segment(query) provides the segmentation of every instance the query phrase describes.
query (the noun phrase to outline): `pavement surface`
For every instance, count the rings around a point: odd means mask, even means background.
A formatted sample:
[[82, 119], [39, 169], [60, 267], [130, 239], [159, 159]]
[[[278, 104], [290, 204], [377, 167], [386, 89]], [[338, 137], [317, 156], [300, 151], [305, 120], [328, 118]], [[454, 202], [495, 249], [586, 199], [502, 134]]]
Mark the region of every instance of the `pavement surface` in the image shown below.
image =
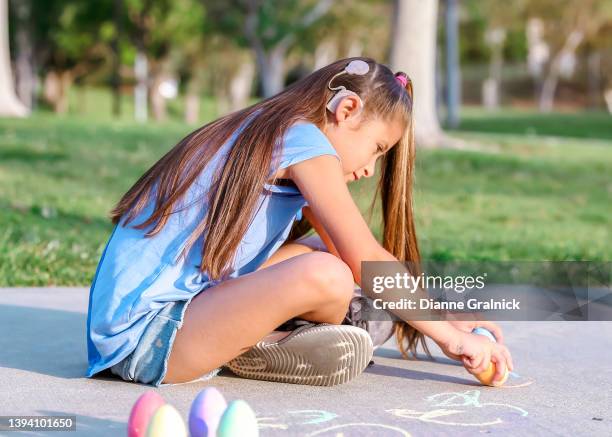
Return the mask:
[[[448, 359], [431, 342], [431, 349], [438, 361], [403, 359], [391, 341], [375, 351], [375, 364], [349, 383], [333, 387], [315, 387], [240, 379], [226, 369], [212, 380], [167, 386], [155, 389], [187, 419], [191, 401], [206, 386], [216, 386], [228, 400], [245, 399], [257, 413], [261, 436], [408, 436], [496, 434], [501, 435], [612, 435], [612, 322], [559, 322], [500, 322], [515, 364], [515, 371], [503, 388], [483, 387], [458, 363]], [[9, 436], [67, 435], [72, 436], [124, 436], [131, 407], [139, 396], [154, 387], [122, 381], [113, 375], [86, 378], [87, 359], [85, 330], [89, 289], [85, 288], [17, 288], [0, 290], [0, 415], [76, 415], [76, 432], [25, 431], [0, 433]]]

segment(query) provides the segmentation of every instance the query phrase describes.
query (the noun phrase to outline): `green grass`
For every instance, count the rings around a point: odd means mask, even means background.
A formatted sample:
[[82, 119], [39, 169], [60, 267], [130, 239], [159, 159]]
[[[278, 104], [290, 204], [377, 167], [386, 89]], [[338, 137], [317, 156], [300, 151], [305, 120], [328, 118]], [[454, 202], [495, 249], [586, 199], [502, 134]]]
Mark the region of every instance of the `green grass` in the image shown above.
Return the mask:
[[[471, 132], [458, 132], [458, 136], [491, 145], [489, 151], [477, 152], [438, 150], [418, 150], [416, 197], [417, 229], [423, 258], [442, 260], [611, 260], [610, 223], [612, 196], [612, 135], [607, 135], [609, 121], [602, 117], [575, 116], [591, 127], [576, 129], [573, 135], [566, 134], [570, 122], [560, 124], [558, 134], [565, 139], [521, 135], [521, 128], [505, 134], [487, 133], [491, 118], [481, 113], [463, 121], [471, 124]], [[116, 121], [89, 113], [59, 117], [43, 112], [24, 120], [0, 119], [0, 286], [89, 285], [112, 227], [106, 215], [114, 204], [145, 170], [194, 127], [175, 121], [159, 124], [138, 125], [127, 119]], [[351, 187], [360, 206], [368, 206], [371, 180], [363, 180]], [[559, 115], [550, 115], [551, 119], [541, 116], [538, 124], [552, 130]], [[522, 119], [520, 114], [512, 113], [498, 117]], [[598, 132], [598, 139], [590, 139], [586, 132]], [[380, 230], [374, 225], [373, 232], [380, 237]]]
[[516, 110], [490, 111], [479, 108], [466, 108], [461, 110], [461, 122], [458, 130], [463, 131], [486, 133], [534, 136], [547, 136], [612, 140], [612, 117], [609, 113], [596, 111], [577, 113], [560, 113], [544, 114], [534, 111]]

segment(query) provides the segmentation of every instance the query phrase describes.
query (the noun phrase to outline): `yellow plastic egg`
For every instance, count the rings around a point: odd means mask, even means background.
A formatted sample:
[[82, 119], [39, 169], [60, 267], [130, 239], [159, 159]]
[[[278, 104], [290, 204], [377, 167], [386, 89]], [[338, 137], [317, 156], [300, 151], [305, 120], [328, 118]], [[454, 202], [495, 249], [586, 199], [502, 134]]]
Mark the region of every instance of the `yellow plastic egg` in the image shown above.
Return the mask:
[[506, 381], [509, 375], [508, 368], [506, 367], [504, 375], [501, 381], [496, 381], [494, 384], [493, 379], [496, 371], [496, 367], [494, 363], [490, 362], [487, 370], [479, 374], [475, 375], [476, 377], [482, 384], [490, 386], [499, 386], [503, 385]]
[[165, 404], [156, 409], [148, 425], [147, 430], [146, 437], [187, 437], [187, 430], [182, 417], [175, 407], [169, 404]]
[[[487, 370], [475, 376], [483, 385], [493, 386], [497, 387], [503, 385], [506, 381], [508, 377], [509, 373], [507, 366], [504, 375], [501, 381], [493, 383], [493, 379], [496, 371], [496, 367], [494, 363], [490, 362]], [[495, 336], [491, 332], [486, 329], [482, 327], [478, 327], [474, 329], [473, 328], [472, 333], [485, 336], [491, 340], [491, 341], [496, 342]]]

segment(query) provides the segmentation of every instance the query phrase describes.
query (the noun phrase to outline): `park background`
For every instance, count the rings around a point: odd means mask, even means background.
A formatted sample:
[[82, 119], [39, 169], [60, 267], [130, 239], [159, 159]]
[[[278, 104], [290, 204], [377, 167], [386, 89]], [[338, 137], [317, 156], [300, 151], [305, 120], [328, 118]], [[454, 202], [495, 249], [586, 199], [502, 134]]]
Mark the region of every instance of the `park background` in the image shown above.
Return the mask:
[[[423, 259], [495, 261], [520, 260], [611, 260], [612, 169], [612, 2], [608, 0], [225, 0], [0, 0], [0, 286], [89, 285], [112, 228], [107, 214], [125, 191], [186, 134], [218, 117], [280, 92], [286, 85], [339, 58], [364, 55], [408, 73], [414, 82], [417, 145], [415, 213]], [[349, 186], [365, 215], [375, 182], [367, 178]], [[370, 224], [375, 236], [380, 239], [380, 217], [375, 213]]]

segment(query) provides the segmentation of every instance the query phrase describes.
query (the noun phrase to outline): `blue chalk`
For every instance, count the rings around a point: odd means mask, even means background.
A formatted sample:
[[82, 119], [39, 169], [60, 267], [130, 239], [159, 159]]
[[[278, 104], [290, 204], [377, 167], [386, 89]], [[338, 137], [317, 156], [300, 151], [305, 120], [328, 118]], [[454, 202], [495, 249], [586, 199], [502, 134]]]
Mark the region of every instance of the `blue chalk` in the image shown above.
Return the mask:
[[489, 338], [491, 341], [496, 342], [496, 340], [494, 336], [490, 331], [486, 329], [481, 327], [477, 327], [472, 330], [472, 333], [480, 335], [483, 335]]

